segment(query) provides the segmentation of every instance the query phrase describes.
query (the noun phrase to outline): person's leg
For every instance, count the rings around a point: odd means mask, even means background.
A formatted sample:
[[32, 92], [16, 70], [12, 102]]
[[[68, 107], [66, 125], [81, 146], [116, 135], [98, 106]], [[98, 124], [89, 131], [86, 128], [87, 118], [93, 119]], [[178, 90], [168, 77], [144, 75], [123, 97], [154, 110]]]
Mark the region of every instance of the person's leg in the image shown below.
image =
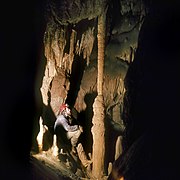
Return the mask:
[[81, 131], [79, 130], [72, 132], [67, 132], [67, 138], [70, 139], [72, 147], [72, 150], [77, 149], [74, 147], [76, 147], [80, 134], [81, 136]]

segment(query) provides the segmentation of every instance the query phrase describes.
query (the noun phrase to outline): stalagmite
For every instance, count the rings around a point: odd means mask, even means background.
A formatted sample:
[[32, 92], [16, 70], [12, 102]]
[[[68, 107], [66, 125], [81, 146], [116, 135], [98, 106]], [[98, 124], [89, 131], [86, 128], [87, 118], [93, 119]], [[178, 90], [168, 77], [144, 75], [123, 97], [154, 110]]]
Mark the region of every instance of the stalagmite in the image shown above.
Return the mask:
[[105, 117], [104, 108], [103, 87], [104, 73], [104, 61], [105, 41], [105, 25], [106, 15], [105, 10], [98, 18], [98, 65], [98, 69], [97, 88], [98, 96], [96, 97], [93, 105], [93, 109], [94, 115], [92, 120], [93, 126], [91, 130], [92, 131], [93, 139], [93, 155], [92, 153], [93, 165], [92, 172], [93, 176], [97, 179], [101, 179], [102, 178], [104, 174], [105, 154], [105, 126], [104, 121]]
[[52, 149], [52, 152], [53, 156], [57, 157], [58, 155], [59, 147], [58, 149], [57, 142], [57, 137], [54, 133], [53, 138], [53, 145], [51, 149]]
[[43, 120], [41, 116], [39, 120], [40, 130], [38, 134], [36, 139], [37, 139], [38, 146], [39, 150], [39, 152], [42, 152], [43, 148], [43, 138], [44, 134], [48, 129], [49, 128], [45, 125], [43, 125]]
[[91, 163], [93, 161], [89, 160], [88, 159], [85, 153], [85, 152], [81, 143], [79, 143], [77, 147], [77, 150], [78, 156], [82, 163], [84, 167], [88, 167]]

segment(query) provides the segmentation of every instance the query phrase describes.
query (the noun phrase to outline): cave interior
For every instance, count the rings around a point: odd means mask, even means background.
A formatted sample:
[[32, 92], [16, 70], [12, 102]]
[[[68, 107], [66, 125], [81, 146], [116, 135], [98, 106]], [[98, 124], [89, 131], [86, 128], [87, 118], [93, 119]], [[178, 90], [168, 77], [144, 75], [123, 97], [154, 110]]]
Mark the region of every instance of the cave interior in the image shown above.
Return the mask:
[[[8, 9], [8, 17], [2, 18], [2, 27], [0, 31], [1, 71], [0, 115], [1, 121], [0, 140], [1, 144], [0, 149], [1, 162], [0, 179], [49, 179], [74, 179], [143, 180], [171, 180], [180, 180], [179, 161], [179, 111], [178, 107], [179, 97], [179, 77], [180, 27], [179, 2], [175, 0], [170, 1], [140, 0], [73, 0], [48, 0], [43, 2], [39, 0], [35, 2], [4, 4], [4, 7]], [[62, 103], [68, 103], [72, 109], [73, 116], [83, 128], [83, 132], [79, 142], [79, 159], [65, 155], [61, 157], [53, 154], [55, 150], [53, 126]], [[99, 96], [98, 81], [100, 76], [99, 72], [100, 63], [103, 70], [102, 87], [103, 105], [103, 112], [94, 108], [95, 99]], [[93, 153], [103, 157], [103, 167], [98, 167], [99, 174], [93, 171], [93, 167], [98, 166], [98, 160], [92, 158]], [[103, 122], [104, 130], [100, 129], [102, 124], [96, 126], [96, 119], [103, 114], [104, 116]], [[102, 47], [99, 42], [103, 33], [98, 29], [104, 22], [104, 42]], [[15, 19], [15, 25], [9, 20], [9, 15]], [[101, 25], [100, 21], [103, 13], [104, 20]], [[102, 142], [105, 148], [99, 147]], [[98, 135], [103, 131], [103, 137]], [[97, 132], [92, 131], [94, 126]], [[0, 15], [4, 17], [4, 12]], [[103, 53], [103, 58], [99, 57]]]

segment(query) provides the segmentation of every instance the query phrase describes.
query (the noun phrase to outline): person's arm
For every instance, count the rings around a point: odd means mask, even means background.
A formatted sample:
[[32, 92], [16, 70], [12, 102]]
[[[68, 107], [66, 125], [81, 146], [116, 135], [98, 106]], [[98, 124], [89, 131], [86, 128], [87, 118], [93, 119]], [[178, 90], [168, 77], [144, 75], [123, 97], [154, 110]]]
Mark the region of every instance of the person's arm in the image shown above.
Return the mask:
[[62, 125], [60, 126], [64, 126], [62, 127], [67, 131], [71, 132], [75, 131], [79, 129], [79, 126], [77, 125], [72, 125], [72, 126], [68, 124], [68, 121], [62, 116], [61, 116], [56, 120], [55, 124], [54, 129], [56, 129], [56, 127]]

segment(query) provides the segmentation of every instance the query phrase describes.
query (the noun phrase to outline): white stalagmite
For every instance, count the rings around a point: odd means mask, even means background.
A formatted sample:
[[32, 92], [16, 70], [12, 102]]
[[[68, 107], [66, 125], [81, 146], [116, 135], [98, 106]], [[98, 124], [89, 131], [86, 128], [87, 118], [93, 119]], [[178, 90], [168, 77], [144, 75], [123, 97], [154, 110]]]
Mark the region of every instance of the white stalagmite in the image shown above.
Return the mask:
[[44, 134], [48, 129], [49, 128], [45, 125], [43, 125], [43, 120], [41, 116], [39, 120], [40, 130], [38, 134], [36, 139], [38, 144], [39, 152], [42, 152], [43, 148], [43, 138]]
[[58, 156], [58, 153], [59, 149], [57, 145], [57, 137], [54, 133], [53, 137], [53, 141], [52, 152], [53, 156]]

